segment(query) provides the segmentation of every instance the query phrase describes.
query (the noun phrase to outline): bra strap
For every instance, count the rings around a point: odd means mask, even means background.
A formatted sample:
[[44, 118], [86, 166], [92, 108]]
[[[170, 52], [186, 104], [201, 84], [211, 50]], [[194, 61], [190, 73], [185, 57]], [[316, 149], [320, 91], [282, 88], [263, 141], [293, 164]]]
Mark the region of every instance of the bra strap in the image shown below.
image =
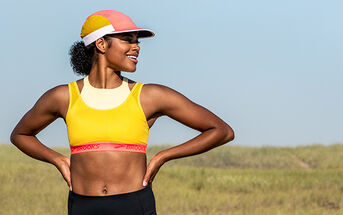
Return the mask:
[[69, 93], [69, 106], [68, 111], [73, 104], [74, 104], [78, 96], [78, 92], [76, 91], [79, 89], [75, 89], [78, 87], [76, 81], [72, 82], [71, 81], [68, 85]]

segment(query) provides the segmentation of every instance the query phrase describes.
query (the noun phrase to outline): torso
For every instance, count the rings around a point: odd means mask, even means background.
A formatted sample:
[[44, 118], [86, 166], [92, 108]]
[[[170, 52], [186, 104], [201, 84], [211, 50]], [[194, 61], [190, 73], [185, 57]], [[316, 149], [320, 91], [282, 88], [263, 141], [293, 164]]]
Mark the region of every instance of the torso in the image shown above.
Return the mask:
[[[110, 195], [136, 191], [144, 188], [142, 184], [147, 166], [146, 154], [133, 152], [107, 151], [99, 151], [97, 152], [85, 152], [71, 155], [71, 179], [73, 192], [83, 195], [101, 196]], [[156, 119], [161, 115], [155, 113], [154, 106], [147, 96], [149, 92], [149, 84], [145, 84], [142, 89], [140, 97], [141, 106], [148, 122], [149, 128], [151, 128]], [[67, 85], [63, 85], [63, 97], [65, 98], [60, 108], [61, 110], [60, 115], [65, 120], [69, 102], [69, 93]], [[80, 93], [83, 86], [83, 79], [76, 80]], [[129, 79], [129, 88], [132, 89], [136, 82]]]

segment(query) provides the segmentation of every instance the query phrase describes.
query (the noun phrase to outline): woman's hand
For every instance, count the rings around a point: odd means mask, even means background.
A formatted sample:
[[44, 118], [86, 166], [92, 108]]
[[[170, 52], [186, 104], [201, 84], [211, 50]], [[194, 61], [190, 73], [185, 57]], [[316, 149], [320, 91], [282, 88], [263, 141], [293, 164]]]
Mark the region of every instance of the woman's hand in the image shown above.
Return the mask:
[[148, 165], [147, 170], [144, 177], [143, 182], [143, 186], [145, 186], [149, 183], [151, 184], [160, 168], [164, 163], [164, 162], [160, 155], [159, 157], [156, 153], [150, 160], [149, 164]]
[[62, 175], [64, 179], [67, 183], [68, 186], [71, 191], [72, 189], [71, 182], [70, 165], [70, 158], [64, 156], [60, 158], [59, 157], [58, 163], [57, 161], [56, 166]]

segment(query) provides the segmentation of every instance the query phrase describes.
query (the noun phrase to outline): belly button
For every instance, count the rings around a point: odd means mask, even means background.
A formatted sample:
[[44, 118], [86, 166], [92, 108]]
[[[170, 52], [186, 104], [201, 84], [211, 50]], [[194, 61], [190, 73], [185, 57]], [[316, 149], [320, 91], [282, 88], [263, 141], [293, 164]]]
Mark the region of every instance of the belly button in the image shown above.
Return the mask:
[[103, 189], [103, 193], [106, 194], [107, 192], [107, 188], [105, 186]]

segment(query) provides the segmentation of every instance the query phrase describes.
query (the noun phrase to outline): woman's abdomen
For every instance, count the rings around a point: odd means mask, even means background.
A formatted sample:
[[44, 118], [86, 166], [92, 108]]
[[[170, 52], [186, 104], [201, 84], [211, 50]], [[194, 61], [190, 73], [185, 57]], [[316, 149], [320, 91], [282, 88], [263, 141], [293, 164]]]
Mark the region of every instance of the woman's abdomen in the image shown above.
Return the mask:
[[117, 194], [135, 191], [144, 188], [142, 185], [143, 180], [146, 170], [146, 153], [111, 151], [99, 151], [97, 152], [85, 152], [71, 155], [71, 180], [73, 192], [83, 195], [98, 196], [114, 195]]

